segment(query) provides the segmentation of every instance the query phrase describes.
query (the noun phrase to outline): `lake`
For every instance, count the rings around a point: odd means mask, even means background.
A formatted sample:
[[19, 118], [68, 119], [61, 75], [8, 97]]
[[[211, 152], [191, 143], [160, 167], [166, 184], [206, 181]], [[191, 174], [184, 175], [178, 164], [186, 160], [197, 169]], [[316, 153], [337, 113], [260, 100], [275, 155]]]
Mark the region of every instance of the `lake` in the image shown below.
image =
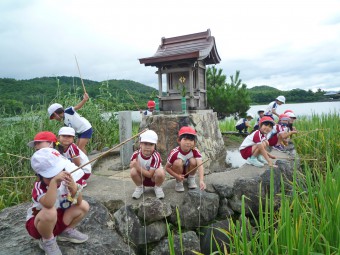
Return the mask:
[[[335, 101], [331, 102], [323, 102], [307, 103], [289, 104], [285, 104], [281, 105], [277, 108], [277, 112], [280, 114], [289, 109], [294, 111], [295, 115], [301, 116], [303, 115], [307, 116], [311, 116], [314, 112], [314, 114], [325, 114], [333, 112], [340, 112], [340, 101]], [[247, 113], [252, 113], [256, 116], [257, 115], [257, 111], [262, 108], [267, 109], [265, 108], [269, 105], [255, 105], [250, 107], [250, 108]], [[268, 104], [270, 103], [269, 101]]]

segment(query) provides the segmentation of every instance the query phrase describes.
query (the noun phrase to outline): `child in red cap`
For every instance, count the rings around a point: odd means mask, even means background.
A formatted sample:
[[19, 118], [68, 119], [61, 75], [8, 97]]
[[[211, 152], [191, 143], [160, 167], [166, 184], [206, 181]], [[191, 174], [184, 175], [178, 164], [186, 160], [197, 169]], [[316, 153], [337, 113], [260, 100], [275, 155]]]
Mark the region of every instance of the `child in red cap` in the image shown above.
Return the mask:
[[149, 100], [147, 104], [148, 110], [147, 110], [142, 113], [146, 116], [148, 116], [152, 115], [155, 108], [155, 104], [156, 105], [154, 101], [150, 100]]
[[[183, 126], [178, 133], [178, 137], [177, 141], [179, 145], [175, 148], [171, 150], [170, 154], [168, 156], [167, 163], [165, 167], [167, 172], [175, 178], [176, 180], [175, 190], [178, 192], [183, 192], [184, 190], [183, 181], [187, 172], [189, 172], [188, 179], [187, 180], [189, 189], [193, 189], [197, 187], [195, 180], [195, 176], [197, 171], [199, 172], [200, 188], [202, 190], [206, 189], [206, 185], [204, 182], [204, 170], [202, 162], [202, 156], [198, 149], [195, 147], [197, 138], [197, 134], [195, 130], [191, 127], [187, 126]], [[190, 172], [193, 169], [199, 165], [200, 165], [195, 171]]]

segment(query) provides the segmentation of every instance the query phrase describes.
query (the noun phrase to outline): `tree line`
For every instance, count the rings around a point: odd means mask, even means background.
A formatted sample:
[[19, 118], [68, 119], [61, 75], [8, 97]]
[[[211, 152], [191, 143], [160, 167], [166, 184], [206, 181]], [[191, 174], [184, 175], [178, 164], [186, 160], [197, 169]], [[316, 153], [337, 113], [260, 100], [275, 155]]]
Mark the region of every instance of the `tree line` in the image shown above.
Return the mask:
[[[328, 99], [324, 95], [325, 92], [320, 89], [316, 92], [309, 90], [295, 89], [288, 91], [282, 91], [269, 86], [259, 86], [248, 89], [246, 84], [242, 82], [240, 75], [240, 71], [236, 71], [235, 74], [228, 77], [224, 74], [222, 69], [218, 69], [215, 66], [207, 68], [207, 90], [208, 106], [216, 111], [220, 119], [230, 115], [244, 116], [249, 108], [250, 104], [267, 104], [272, 101], [279, 95], [284, 95], [289, 103], [323, 101]], [[19, 80], [8, 78], [0, 78], [0, 110], [2, 116], [11, 116], [19, 114], [23, 111], [30, 110], [40, 109], [43, 104], [45, 106], [54, 103], [55, 98], [63, 94], [67, 94], [82, 97], [83, 91], [80, 78], [72, 77], [60, 76], [62, 77], [46, 77], [23, 80]], [[86, 89], [92, 100], [105, 111], [136, 110], [145, 109], [147, 101], [154, 98], [158, 93], [156, 89], [134, 81], [128, 80], [115, 80], [115, 79], [99, 82], [84, 79]]]

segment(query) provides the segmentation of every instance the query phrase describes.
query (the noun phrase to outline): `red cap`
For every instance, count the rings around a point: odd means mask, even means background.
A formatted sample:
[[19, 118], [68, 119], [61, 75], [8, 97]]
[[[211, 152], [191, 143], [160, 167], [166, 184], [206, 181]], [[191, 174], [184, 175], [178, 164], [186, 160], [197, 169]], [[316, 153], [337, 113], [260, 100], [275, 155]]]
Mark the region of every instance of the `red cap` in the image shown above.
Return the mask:
[[148, 108], [155, 107], [155, 105], [156, 105], [154, 101], [150, 100], [149, 102], [148, 100], [147, 106]]
[[178, 135], [179, 136], [180, 136], [184, 134], [188, 134], [196, 136], [197, 134], [195, 130], [196, 129], [191, 128], [193, 127], [185, 126], [184, 126], [179, 130]]
[[264, 122], [271, 122], [273, 125], [274, 127], [275, 123], [274, 120], [270, 117], [266, 116], [261, 118], [259, 123], [260, 125]]
[[57, 142], [57, 138], [55, 134], [51, 132], [47, 131], [43, 131], [38, 133], [37, 133], [33, 141], [30, 141], [27, 145], [30, 147], [34, 147], [34, 142], [38, 141], [40, 142], [44, 141], [51, 142]]
[[279, 120], [289, 120], [290, 118], [290, 116], [286, 114], [280, 114], [279, 116]]

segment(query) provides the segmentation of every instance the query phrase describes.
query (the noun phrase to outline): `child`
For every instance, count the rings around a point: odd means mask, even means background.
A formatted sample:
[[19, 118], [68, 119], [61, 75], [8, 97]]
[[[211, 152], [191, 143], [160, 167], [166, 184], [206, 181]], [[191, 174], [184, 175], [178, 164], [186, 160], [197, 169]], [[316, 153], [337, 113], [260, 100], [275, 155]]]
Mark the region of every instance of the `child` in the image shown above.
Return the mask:
[[[62, 127], [59, 131], [58, 135], [59, 135], [60, 150], [59, 150], [61, 153], [78, 167], [85, 164], [89, 162], [89, 160], [86, 154], [82, 151], [79, 148], [75, 143], [74, 145], [75, 130], [71, 127]], [[82, 187], [86, 187], [87, 185], [86, 180], [90, 177], [92, 168], [91, 169], [91, 164], [87, 164], [86, 166], [82, 167], [82, 169], [84, 173], [83, 177], [79, 180], [76, 182], [82, 185]]]
[[81, 191], [82, 189], [81, 185], [75, 183], [70, 174], [64, 170], [68, 160], [64, 160], [58, 151], [51, 148], [42, 148], [34, 153], [31, 159], [31, 165], [33, 169], [39, 177], [39, 181], [35, 182], [32, 194], [33, 205], [27, 212], [26, 228], [30, 236], [39, 240], [39, 246], [47, 254], [62, 254], [56, 241], [57, 235], [59, 241], [69, 241], [73, 243], [82, 243], [88, 240], [88, 236], [80, 232], [74, 228], [86, 215], [89, 210], [89, 205], [82, 197]]
[[133, 181], [136, 185], [136, 189], [132, 195], [132, 197], [136, 199], [140, 198], [144, 191], [144, 186], [154, 186], [154, 190], [156, 197], [160, 199], [164, 198], [164, 194], [163, 190], [161, 186], [165, 179], [165, 173], [161, 164], [161, 158], [160, 154], [156, 150], [156, 146], [158, 139], [157, 134], [152, 130], [148, 130], [140, 135], [140, 149], [134, 152], [131, 158], [130, 167], [130, 174]]
[[[197, 187], [195, 180], [195, 175], [197, 171], [199, 171], [200, 187], [201, 190], [205, 190], [206, 186], [203, 180], [204, 178], [204, 171], [202, 163], [202, 156], [198, 149], [195, 147], [196, 143], [197, 135], [196, 131], [191, 127], [187, 126], [183, 126], [178, 133], [178, 137], [177, 141], [179, 145], [176, 148], [172, 149], [168, 157], [166, 167], [167, 172], [175, 178], [176, 180], [175, 190], [178, 192], [183, 192], [184, 190], [183, 181], [186, 176], [186, 173], [190, 172], [190, 173], [187, 177], [188, 187], [189, 189], [193, 189]], [[191, 172], [190, 171], [199, 165], [198, 169]]]
[[56, 148], [57, 138], [54, 133], [47, 131], [44, 131], [37, 133], [36, 136], [35, 135], [34, 140], [27, 143], [28, 146], [33, 148], [33, 146], [35, 150], [38, 150], [42, 148]]
[[274, 100], [276, 101], [271, 102], [268, 106], [264, 114], [265, 116], [269, 116], [270, 117], [274, 120], [273, 114], [279, 117], [279, 115], [276, 111], [277, 107], [285, 103], [285, 97], [283, 96], [279, 96]]
[[247, 160], [247, 163], [253, 165], [257, 167], [263, 167], [267, 163], [270, 167], [274, 166], [270, 158], [274, 159], [277, 158], [266, 151], [266, 134], [270, 133], [275, 123], [270, 117], [266, 117], [261, 118], [259, 125], [259, 130], [256, 131], [247, 136], [240, 146], [239, 150], [243, 158]]
[[264, 115], [265, 110], [263, 109], [261, 109], [257, 111], [258, 116], [259, 116], [253, 128], [253, 131], [251, 132], [253, 132], [259, 129], [259, 122], [260, 120]]
[[92, 127], [89, 121], [83, 117], [80, 116], [76, 111], [80, 109], [86, 102], [89, 98], [88, 94], [85, 93], [82, 101], [78, 104], [76, 106], [67, 108], [64, 110], [62, 105], [55, 103], [48, 107], [48, 112], [50, 119], [54, 119], [58, 121], [64, 121], [65, 126], [69, 126], [74, 128], [77, 134], [78, 139], [77, 142], [78, 147], [86, 154], [87, 154], [85, 147], [91, 137], [93, 132]]
[[293, 125], [296, 119], [296, 116], [292, 110], [287, 110], [283, 113], [286, 114], [290, 117], [289, 118], [288, 126], [289, 131], [296, 131], [296, 129], [297, 128], [293, 127]]
[[279, 117], [279, 121], [274, 127], [271, 132], [267, 135], [269, 146], [272, 146], [273, 149], [283, 152], [285, 147], [281, 144], [284, 142], [286, 143], [286, 139], [291, 135], [297, 133], [296, 131], [288, 131], [288, 124], [290, 117], [286, 114], [281, 114]]
[[147, 110], [142, 113], [146, 116], [148, 116], [152, 115], [155, 108], [155, 104], [156, 105], [154, 101], [150, 100], [149, 100], [147, 104], [148, 110]]
[[244, 133], [247, 134], [248, 134], [247, 130], [250, 125], [250, 121], [254, 118], [253, 114], [249, 113], [246, 118], [242, 118], [236, 123], [235, 127], [241, 134], [244, 129]]

